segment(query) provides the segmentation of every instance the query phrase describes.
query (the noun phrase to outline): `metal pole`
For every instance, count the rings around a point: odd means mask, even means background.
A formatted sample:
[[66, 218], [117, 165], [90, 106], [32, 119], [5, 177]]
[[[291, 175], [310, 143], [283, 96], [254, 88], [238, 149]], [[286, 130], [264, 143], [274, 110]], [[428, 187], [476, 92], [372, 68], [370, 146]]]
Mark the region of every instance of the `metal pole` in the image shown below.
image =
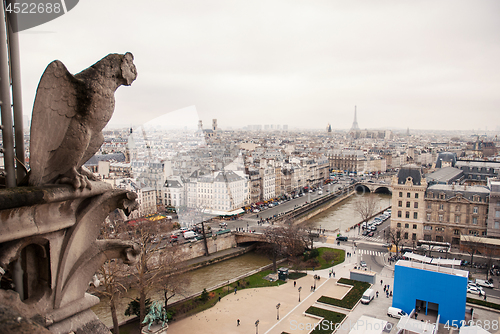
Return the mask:
[[14, 14], [7, 17], [8, 42], [10, 55], [9, 54], [12, 85], [13, 111], [14, 116], [15, 148], [15, 152], [17, 160], [17, 165], [16, 172], [18, 183], [25, 177], [26, 173], [25, 169], [23, 168], [25, 164], [25, 155], [23, 117], [22, 94], [19, 46], [19, 33], [15, 32], [17, 27], [17, 15]]
[[4, 163], [6, 174], [5, 183], [6, 181], [6, 187], [16, 187], [16, 180], [14, 160], [13, 126], [11, 106], [10, 89], [10, 83], [8, 59], [6, 22], [5, 17], [4, 2], [1, 0], [0, 9], [1, 10], [0, 17], [0, 96], [1, 106], [2, 132]]

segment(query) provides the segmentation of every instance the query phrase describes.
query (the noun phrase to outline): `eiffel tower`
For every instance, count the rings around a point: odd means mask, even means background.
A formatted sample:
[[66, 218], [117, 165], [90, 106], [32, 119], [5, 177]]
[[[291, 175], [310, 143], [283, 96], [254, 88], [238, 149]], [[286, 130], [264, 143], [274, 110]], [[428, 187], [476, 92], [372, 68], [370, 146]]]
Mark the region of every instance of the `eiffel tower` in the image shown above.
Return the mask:
[[354, 120], [352, 124], [351, 131], [354, 131], [359, 130], [358, 121], [357, 123], [357, 118], [356, 105], [355, 108]]

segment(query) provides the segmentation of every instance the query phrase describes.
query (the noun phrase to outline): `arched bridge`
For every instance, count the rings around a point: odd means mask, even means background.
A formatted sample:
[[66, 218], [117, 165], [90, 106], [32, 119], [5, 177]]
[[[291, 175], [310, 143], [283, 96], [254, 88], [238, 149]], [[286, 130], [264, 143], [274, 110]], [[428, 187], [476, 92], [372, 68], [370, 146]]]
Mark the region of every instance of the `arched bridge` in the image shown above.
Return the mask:
[[264, 234], [260, 233], [240, 232], [235, 232], [235, 239], [237, 244], [245, 243], [250, 242], [265, 242], [266, 240]]
[[361, 182], [358, 182], [355, 186], [356, 191], [361, 191], [377, 193], [392, 193], [392, 186], [389, 182], [385, 181], [365, 181]]

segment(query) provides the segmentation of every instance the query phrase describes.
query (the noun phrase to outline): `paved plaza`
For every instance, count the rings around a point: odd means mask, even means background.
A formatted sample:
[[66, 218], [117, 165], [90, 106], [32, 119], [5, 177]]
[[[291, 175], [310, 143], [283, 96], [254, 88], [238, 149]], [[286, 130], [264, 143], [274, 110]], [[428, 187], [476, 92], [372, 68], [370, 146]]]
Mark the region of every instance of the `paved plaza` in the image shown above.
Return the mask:
[[[307, 276], [296, 280], [296, 287], [293, 280], [276, 287], [244, 289], [226, 296], [212, 308], [187, 318], [169, 324], [168, 334], [197, 333], [216, 334], [225, 333], [257, 333], [280, 334], [284, 332], [291, 333], [309, 333], [312, 327], [319, 323], [319, 319], [303, 315], [304, 311], [311, 306], [318, 306], [317, 299], [324, 295], [340, 299], [347, 293], [349, 288], [335, 284], [340, 277], [349, 278], [349, 272], [357, 263], [354, 257], [348, 257], [345, 262], [329, 269], [314, 271], [309, 271]], [[342, 327], [337, 329], [336, 334], [348, 334], [358, 321], [364, 322], [368, 319], [387, 324], [387, 329], [392, 329], [384, 333], [397, 333], [396, 326], [399, 320], [387, 317], [387, 309], [392, 303], [392, 297], [387, 298], [383, 293], [383, 286], [379, 282], [393, 286], [393, 269], [389, 266], [385, 266], [377, 276], [377, 283], [373, 287], [380, 295], [368, 305], [359, 304], [351, 311], [345, 310], [331, 306], [322, 305], [320, 307], [348, 315]], [[495, 321], [500, 321], [499, 313], [481, 309], [474, 308], [475, 319]], [[310, 291], [314, 283], [313, 275], [318, 275], [322, 278], [316, 282], [316, 291]], [[316, 245], [320, 247], [335, 247], [328, 242]], [[450, 333], [440, 325], [438, 334]], [[281, 319], [277, 320], [277, 311], [276, 306], [280, 302], [279, 315]], [[328, 278], [330, 271], [335, 272], [335, 277]], [[419, 319], [432, 321], [431, 317], [427, 320], [423, 314]], [[299, 296], [298, 287], [302, 287], [299, 303]], [[259, 320], [258, 329], [254, 324]], [[500, 331], [494, 331], [490, 330], [491, 333], [500, 333]], [[240, 326], [236, 325], [239, 318]]]

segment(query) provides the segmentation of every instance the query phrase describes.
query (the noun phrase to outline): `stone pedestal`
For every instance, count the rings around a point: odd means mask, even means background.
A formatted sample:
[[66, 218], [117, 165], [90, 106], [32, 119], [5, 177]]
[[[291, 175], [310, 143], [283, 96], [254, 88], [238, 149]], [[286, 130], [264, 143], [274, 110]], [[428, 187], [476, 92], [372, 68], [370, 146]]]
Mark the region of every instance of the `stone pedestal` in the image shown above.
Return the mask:
[[141, 334], [167, 334], [168, 324], [164, 324], [166, 325], [162, 328], [161, 324], [153, 324], [150, 330], [148, 330], [148, 326], [143, 327], [141, 331]]
[[130, 264], [134, 262], [138, 253], [138, 248], [134, 243], [117, 240], [98, 240], [101, 227], [108, 214], [117, 208], [124, 209], [127, 214], [136, 207], [136, 195], [123, 190], [115, 189], [103, 182], [92, 182], [92, 189], [74, 190], [71, 186], [57, 185], [38, 187], [20, 187], [0, 190], [0, 277], [11, 284], [0, 289], [0, 304], [15, 310], [24, 317], [47, 328], [53, 333], [110, 333], [89, 308], [99, 302], [98, 298], [86, 293], [91, 278], [98, 269], [107, 259], [122, 258], [125, 263]]

